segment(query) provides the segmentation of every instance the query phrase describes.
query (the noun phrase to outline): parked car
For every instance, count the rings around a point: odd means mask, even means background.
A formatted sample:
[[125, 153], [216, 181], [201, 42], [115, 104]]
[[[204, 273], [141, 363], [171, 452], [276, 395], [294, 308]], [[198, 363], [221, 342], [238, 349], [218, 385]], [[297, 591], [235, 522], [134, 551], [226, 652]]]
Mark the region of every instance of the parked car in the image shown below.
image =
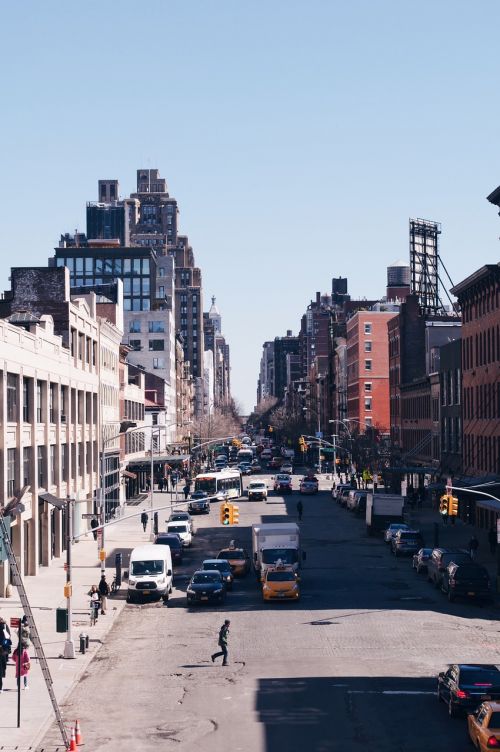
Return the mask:
[[350, 489], [348, 495], [346, 504], [347, 508], [351, 511], [358, 512], [360, 505], [360, 501], [363, 508], [364, 506], [364, 511], [366, 511], [366, 502], [367, 492], [355, 489]]
[[500, 703], [487, 701], [481, 704], [474, 713], [468, 714], [467, 719], [469, 736], [472, 743], [480, 752], [486, 752], [492, 749], [500, 748]]
[[226, 592], [221, 573], [217, 570], [198, 570], [193, 573], [187, 588], [187, 599], [188, 605], [193, 605], [204, 602], [209, 603], [217, 602], [224, 603]]
[[412, 562], [412, 566], [416, 571], [417, 575], [422, 572], [427, 571], [427, 564], [432, 552], [432, 548], [421, 548], [418, 552], [413, 555]]
[[391, 523], [385, 531], [384, 534], [384, 541], [389, 544], [391, 544], [393, 538], [399, 530], [409, 530], [408, 524], [403, 523]]
[[339, 484], [331, 488], [332, 489], [331, 494], [333, 498], [340, 502], [340, 499], [342, 491], [346, 489], [351, 490], [351, 487], [352, 488], [350, 484]]
[[287, 461], [283, 462], [279, 470], [283, 473], [292, 474], [293, 472], [293, 467], [291, 463]]
[[424, 542], [420, 531], [416, 530], [406, 530], [398, 530], [392, 538], [391, 545], [392, 552], [395, 556], [404, 555], [412, 555], [418, 551], [422, 546]]
[[491, 700], [500, 700], [500, 671], [495, 664], [454, 664], [445, 672], [441, 672], [438, 677], [437, 696], [439, 701], [447, 703], [449, 715], [455, 717], [462, 715], [467, 711], [474, 711], [486, 697]]
[[457, 563], [452, 561], [445, 569], [442, 575], [441, 582], [441, 589], [448, 594], [448, 599], [451, 603], [458, 597], [473, 598], [477, 600], [490, 600], [492, 596], [491, 584], [489, 574], [486, 568], [473, 562]]
[[202, 570], [216, 570], [220, 572], [226, 589], [231, 591], [233, 588], [234, 577], [229, 562], [224, 559], [205, 559], [202, 564]]
[[427, 566], [427, 577], [428, 581], [433, 583], [437, 587], [441, 587], [443, 574], [446, 568], [451, 562], [462, 563], [471, 563], [471, 559], [469, 553], [463, 550], [458, 549], [434, 548], [428, 561]]
[[172, 561], [173, 564], [181, 564], [183, 556], [183, 546], [182, 541], [179, 535], [175, 533], [159, 533], [155, 539], [155, 544], [166, 545], [170, 546]]
[[274, 492], [284, 494], [287, 493], [292, 493], [292, 479], [290, 475], [282, 473], [278, 473], [275, 477], [274, 482]]
[[352, 491], [352, 487], [349, 485], [343, 488], [340, 492], [338, 499], [340, 505], [344, 507], [346, 507], [350, 492]]
[[172, 521], [167, 523], [167, 533], [176, 533], [180, 536], [183, 546], [187, 547], [191, 546], [192, 540], [192, 535], [190, 530], [189, 523], [185, 521]]
[[314, 494], [318, 493], [318, 481], [316, 477], [312, 476], [305, 476], [300, 483], [299, 490], [300, 494]]
[[175, 522], [185, 522], [188, 524], [191, 534], [194, 534], [194, 524], [192, 518], [188, 512], [181, 511], [177, 511], [171, 513], [166, 523]]

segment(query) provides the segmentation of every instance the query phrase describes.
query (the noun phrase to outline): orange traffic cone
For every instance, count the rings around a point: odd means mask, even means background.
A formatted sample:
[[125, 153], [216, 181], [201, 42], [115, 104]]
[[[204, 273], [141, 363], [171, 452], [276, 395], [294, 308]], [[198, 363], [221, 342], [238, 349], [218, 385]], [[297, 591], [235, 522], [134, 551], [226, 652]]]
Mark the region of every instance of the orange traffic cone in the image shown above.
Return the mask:
[[71, 732], [71, 738], [70, 743], [69, 752], [78, 752], [77, 747], [75, 735], [75, 729], [73, 728]]
[[83, 739], [80, 728], [79, 720], [77, 718], [75, 728], [76, 745], [82, 745], [83, 743]]

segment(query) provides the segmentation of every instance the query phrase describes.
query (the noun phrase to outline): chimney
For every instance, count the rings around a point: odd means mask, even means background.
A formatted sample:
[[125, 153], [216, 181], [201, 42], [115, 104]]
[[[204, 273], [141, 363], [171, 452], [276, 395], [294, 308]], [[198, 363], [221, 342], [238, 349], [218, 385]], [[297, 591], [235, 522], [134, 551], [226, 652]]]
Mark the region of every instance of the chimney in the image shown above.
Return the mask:
[[321, 300], [321, 294], [320, 292], [316, 292], [316, 303], [319, 307]]
[[286, 335], [288, 337], [292, 337], [292, 330], [287, 330]]

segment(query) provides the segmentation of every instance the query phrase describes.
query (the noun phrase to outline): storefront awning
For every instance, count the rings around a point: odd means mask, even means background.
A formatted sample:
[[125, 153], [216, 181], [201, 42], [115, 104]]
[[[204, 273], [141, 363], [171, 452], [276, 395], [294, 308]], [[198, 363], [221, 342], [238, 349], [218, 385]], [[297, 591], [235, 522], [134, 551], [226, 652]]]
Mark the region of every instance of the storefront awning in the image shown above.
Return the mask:
[[49, 493], [43, 493], [38, 495], [38, 499], [53, 505], [58, 509], [62, 509], [66, 508], [67, 504], [68, 503], [66, 499], [61, 499]]

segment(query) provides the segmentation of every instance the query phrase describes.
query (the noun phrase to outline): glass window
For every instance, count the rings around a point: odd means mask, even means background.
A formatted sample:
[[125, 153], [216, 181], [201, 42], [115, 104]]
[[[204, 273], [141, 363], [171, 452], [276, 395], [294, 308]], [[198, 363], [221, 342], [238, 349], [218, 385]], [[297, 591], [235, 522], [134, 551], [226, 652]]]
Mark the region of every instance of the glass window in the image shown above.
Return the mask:
[[99, 258], [95, 258], [95, 274], [102, 274], [103, 272], [103, 259]]
[[149, 298], [143, 298], [142, 303], [142, 310], [145, 311], [149, 311], [150, 309], [150, 302]]
[[124, 277], [123, 281], [124, 289], [124, 294], [130, 294], [131, 292], [131, 283], [132, 281], [130, 277]]
[[63, 258], [58, 257], [56, 260], [56, 266], [58, 267], [62, 267], [66, 265], [65, 263], [65, 259]]
[[114, 272], [117, 276], [121, 276], [123, 272], [123, 263], [122, 259], [114, 259]]
[[161, 277], [165, 277], [165, 269], [162, 267], [161, 266], [158, 270], [158, 276]]
[[165, 331], [164, 326], [164, 322], [162, 321], [149, 321], [148, 325], [149, 327], [149, 332], [152, 333], [164, 332]]
[[149, 277], [143, 277], [142, 280], [142, 294], [145, 295], [149, 295], [150, 291], [150, 282]]
[[130, 339], [129, 342], [129, 346], [134, 349], [132, 350], [139, 351], [142, 349], [141, 339]]
[[364, 402], [365, 410], [371, 411], [372, 409], [372, 398], [370, 397], [365, 397]]
[[111, 259], [104, 259], [103, 262], [103, 275], [113, 275], [113, 260]]
[[92, 274], [93, 270], [93, 258], [87, 256], [84, 260], [84, 264], [85, 272], [88, 274]]
[[365, 353], [366, 352], [371, 352], [372, 350], [372, 342], [370, 341], [365, 341], [364, 346]]
[[37, 446], [38, 471], [38, 486], [45, 487], [45, 446]]
[[18, 388], [18, 376], [14, 374], [7, 374], [7, 420], [10, 422], [16, 422], [17, 420]]
[[366, 361], [365, 359], [365, 370], [367, 371], [371, 371], [372, 369], [372, 361], [371, 359], [367, 359]]
[[135, 295], [140, 295], [141, 293], [141, 282], [140, 278], [133, 278], [132, 281], [132, 294]]
[[126, 276], [131, 274], [131, 259], [124, 259], [123, 264], [123, 272]]
[[372, 332], [372, 324], [368, 322], [365, 322], [364, 325], [364, 333], [367, 334], [371, 334]]
[[133, 259], [133, 274], [136, 275], [140, 275], [141, 273], [141, 259]]
[[16, 449], [7, 449], [7, 496], [10, 497], [14, 496], [15, 488], [15, 473], [16, 453]]
[[140, 333], [141, 331], [141, 324], [140, 320], [134, 319], [129, 321], [129, 332], [132, 333]]
[[163, 369], [165, 366], [165, 359], [163, 358], [153, 358], [153, 368], [156, 369]]
[[149, 275], [150, 271], [150, 263], [149, 259], [143, 259], [142, 262], [142, 271], [143, 275]]
[[31, 485], [31, 477], [32, 455], [32, 447], [23, 447], [23, 485]]
[[365, 387], [365, 392], [371, 392], [372, 390], [372, 382], [365, 382], [364, 389]]
[[141, 310], [141, 299], [139, 298], [133, 298], [132, 301], [132, 309], [133, 311], [137, 311]]
[[165, 349], [164, 346], [164, 340], [162, 339], [153, 339], [149, 340], [149, 351], [162, 351]]
[[131, 301], [130, 297], [124, 297], [124, 310], [126, 311], [130, 311], [131, 309]]
[[30, 379], [26, 378], [23, 378], [23, 422], [30, 422]]
[[82, 257], [78, 257], [74, 260], [75, 262], [75, 269], [76, 273], [83, 273], [83, 261], [84, 261]]

